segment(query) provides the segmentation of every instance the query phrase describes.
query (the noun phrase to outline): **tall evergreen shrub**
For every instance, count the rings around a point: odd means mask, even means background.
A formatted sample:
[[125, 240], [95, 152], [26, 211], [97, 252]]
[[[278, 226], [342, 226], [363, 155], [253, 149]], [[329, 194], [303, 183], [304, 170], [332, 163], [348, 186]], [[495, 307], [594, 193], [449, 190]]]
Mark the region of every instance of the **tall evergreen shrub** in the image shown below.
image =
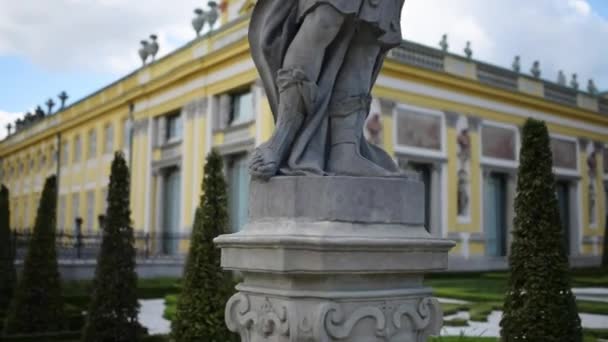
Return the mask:
[[234, 290], [234, 285], [231, 274], [223, 271], [220, 265], [220, 250], [213, 245], [213, 238], [228, 232], [227, 194], [226, 185], [222, 170], [222, 157], [213, 150], [208, 157], [204, 169], [203, 189], [199, 205], [196, 211], [191, 240], [191, 245], [185, 268], [183, 287], [178, 299], [176, 314], [172, 326], [172, 338], [177, 342], [192, 342], [196, 341], [219, 342], [236, 341], [236, 336], [227, 330], [224, 320], [224, 310], [227, 302]]
[[515, 214], [512, 249], [509, 259], [510, 267], [510, 275], [504, 305], [504, 313], [501, 323], [503, 341], [568, 342], [582, 341], [581, 322], [578, 315], [575, 298], [571, 290], [568, 260], [558, 206], [555, 183], [552, 167], [552, 156], [548, 131], [544, 122], [528, 119], [523, 129], [517, 192], [515, 203]]
[[111, 167], [110, 183], [107, 200], [108, 202], [101, 247], [98, 257], [92, 296], [82, 339], [85, 342], [132, 342], [140, 339], [141, 331], [138, 321], [139, 304], [137, 298], [137, 282], [134, 237], [130, 216], [129, 175], [129, 170], [122, 152], [117, 152]]
[[4, 315], [3, 315], [10, 303], [14, 289], [16, 280], [16, 272], [14, 262], [14, 252], [12, 240], [12, 236], [10, 226], [10, 216], [9, 191], [7, 187], [3, 185], [0, 188], [0, 324]]
[[14, 295], [6, 320], [5, 333], [10, 334], [48, 332], [60, 331], [64, 328], [65, 320], [61, 287], [61, 281], [58, 269], [57, 256], [55, 243], [57, 183], [55, 175], [46, 179], [39, 204], [32, 236], [24, 263], [24, 269]]

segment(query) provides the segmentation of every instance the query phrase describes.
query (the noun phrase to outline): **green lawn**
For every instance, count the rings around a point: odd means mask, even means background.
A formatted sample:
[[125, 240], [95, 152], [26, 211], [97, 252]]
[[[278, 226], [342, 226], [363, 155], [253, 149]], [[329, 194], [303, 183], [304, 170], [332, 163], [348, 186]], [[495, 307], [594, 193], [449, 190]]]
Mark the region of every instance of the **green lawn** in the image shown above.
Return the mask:
[[[461, 305], [455, 304], [446, 304], [442, 305], [446, 315], [453, 314], [459, 311], [470, 311], [472, 321], [486, 321], [488, 316], [492, 311], [501, 309], [507, 285], [508, 274], [504, 272], [493, 272], [489, 273], [462, 273], [452, 274], [446, 273], [433, 275], [428, 278], [425, 283], [433, 288], [434, 294], [438, 297], [463, 300], [471, 303]], [[608, 287], [608, 270], [589, 269], [587, 270], [578, 270], [573, 272], [573, 287]], [[577, 301], [579, 313], [608, 314], [608, 303], [601, 303], [585, 301]]]

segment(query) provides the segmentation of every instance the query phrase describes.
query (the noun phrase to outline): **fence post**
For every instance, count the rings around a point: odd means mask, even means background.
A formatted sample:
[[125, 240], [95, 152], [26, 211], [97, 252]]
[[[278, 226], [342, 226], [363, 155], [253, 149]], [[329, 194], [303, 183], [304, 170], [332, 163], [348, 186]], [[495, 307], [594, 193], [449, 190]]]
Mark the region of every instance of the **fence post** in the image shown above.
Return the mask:
[[83, 219], [79, 217], [76, 217], [75, 221], [76, 227], [76, 246], [77, 258], [79, 259], [81, 258], [82, 238], [82, 229]]

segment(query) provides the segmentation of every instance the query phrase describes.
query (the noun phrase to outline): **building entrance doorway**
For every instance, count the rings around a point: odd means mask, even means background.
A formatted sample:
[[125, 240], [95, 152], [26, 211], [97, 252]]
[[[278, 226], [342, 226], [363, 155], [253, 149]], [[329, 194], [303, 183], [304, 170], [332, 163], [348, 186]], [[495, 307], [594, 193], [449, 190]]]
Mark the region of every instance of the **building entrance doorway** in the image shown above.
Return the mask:
[[167, 170], [163, 177], [164, 177], [163, 186], [163, 208], [159, 208], [164, 211], [162, 218], [162, 242], [161, 246], [163, 255], [175, 255], [178, 250], [179, 238], [178, 234], [179, 230], [180, 216], [181, 171], [177, 168], [172, 168]]
[[409, 162], [408, 164], [409, 168], [413, 170], [419, 174], [420, 178], [424, 185], [425, 199], [424, 205], [425, 209], [424, 224], [427, 231], [431, 232], [431, 207], [433, 198], [432, 197], [432, 164], [425, 163]]
[[507, 226], [506, 199], [507, 193], [506, 184], [507, 175], [499, 173], [491, 173], [486, 177], [484, 189], [484, 220], [486, 239], [486, 252], [488, 256], [497, 257], [503, 257], [507, 255]]
[[248, 216], [249, 192], [250, 178], [248, 168], [248, 158], [246, 154], [240, 154], [229, 159], [228, 163], [229, 211], [232, 232], [239, 232], [247, 222]]
[[556, 184], [556, 190], [561, 224], [563, 232], [563, 243], [566, 251], [570, 256], [571, 246], [571, 221], [570, 208], [571, 204], [570, 193], [570, 183], [566, 181], [558, 181]]

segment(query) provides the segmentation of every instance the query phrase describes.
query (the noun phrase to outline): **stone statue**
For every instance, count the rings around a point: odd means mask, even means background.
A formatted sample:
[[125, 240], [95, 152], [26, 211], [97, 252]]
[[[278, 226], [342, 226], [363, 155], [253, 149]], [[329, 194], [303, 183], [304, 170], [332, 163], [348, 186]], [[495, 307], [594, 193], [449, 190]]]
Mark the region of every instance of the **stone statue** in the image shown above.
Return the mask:
[[572, 76], [570, 83], [570, 85], [573, 89], [578, 91], [579, 89], [578, 75], [575, 72]]
[[448, 51], [449, 46], [448, 41], [448, 36], [447, 34], [443, 34], [442, 38], [439, 44], [439, 45], [444, 53], [447, 53]]
[[559, 70], [558, 76], [558, 80], [557, 83], [561, 86], [567, 86], [567, 83], [566, 76], [562, 70]]
[[472, 46], [470, 41], [467, 41], [466, 46], [464, 50], [465, 54], [467, 58], [467, 59], [471, 59], [473, 54]]
[[534, 61], [531, 71], [531, 73], [536, 79], [540, 78], [541, 74], [540, 63], [539, 61]]
[[515, 72], [519, 73], [521, 70], [521, 58], [518, 54], [518, 56], [515, 56], [512, 66], [512, 70]]
[[383, 125], [381, 121], [379, 113], [373, 113], [367, 121], [366, 125], [366, 129], [368, 134], [368, 141], [375, 145], [379, 145], [382, 143], [381, 134], [383, 129]]
[[264, 85], [276, 123], [275, 134], [254, 152], [250, 164], [250, 171], [255, 178], [268, 179], [278, 174], [299, 176], [310, 175], [386, 176], [398, 176], [398, 169], [389, 154], [364, 140], [363, 128], [370, 108], [370, 93], [388, 51], [402, 41], [400, 25], [403, 0], [258, 0], [252, 16], [249, 37], [252, 55]]

